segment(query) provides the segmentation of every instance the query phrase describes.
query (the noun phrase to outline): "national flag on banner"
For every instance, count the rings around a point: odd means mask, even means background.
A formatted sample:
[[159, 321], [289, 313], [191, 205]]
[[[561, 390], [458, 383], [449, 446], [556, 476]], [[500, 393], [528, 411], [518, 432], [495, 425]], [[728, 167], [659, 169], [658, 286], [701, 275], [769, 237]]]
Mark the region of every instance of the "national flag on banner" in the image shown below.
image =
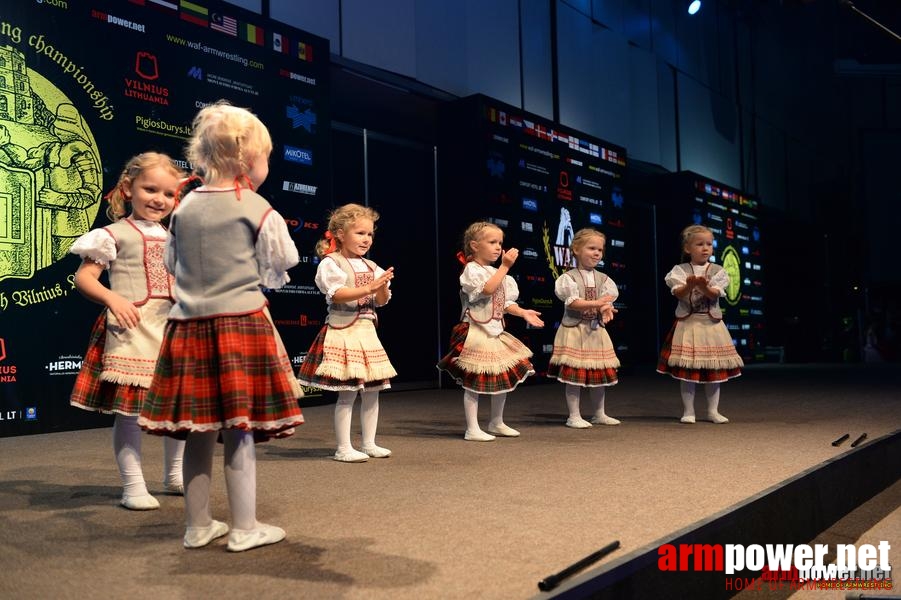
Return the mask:
[[168, 0], [129, 0], [131, 3], [142, 6], [158, 9], [169, 14], [175, 14], [178, 10], [178, 5]]
[[184, 0], [180, 0], [180, 6], [181, 10], [180, 15], [181, 19], [203, 27], [208, 26], [209, 18], [209, 12], [207, 8], [198, 4]]
[[214, 11], [211, 16], [210, 28], [227, 34], [233, 36], [237, 36], [237, 21], [233, 18]]
[[307, 44], [299, 41], [298, 46], [298, 58], [305, 61], [309, 62], [313, 62], [313, 49], [311, 44]]
[[264, 30], [260, 27], [250, 23], [241, 23], [239, 30], [241, 39], [261, 46], [264, 44]]
[[273, 33], [273, 45], [272, 47], [274, 51], [286, 54], [288, 54], [290, 50], [290, 43], [288, 38], [278, 33]]

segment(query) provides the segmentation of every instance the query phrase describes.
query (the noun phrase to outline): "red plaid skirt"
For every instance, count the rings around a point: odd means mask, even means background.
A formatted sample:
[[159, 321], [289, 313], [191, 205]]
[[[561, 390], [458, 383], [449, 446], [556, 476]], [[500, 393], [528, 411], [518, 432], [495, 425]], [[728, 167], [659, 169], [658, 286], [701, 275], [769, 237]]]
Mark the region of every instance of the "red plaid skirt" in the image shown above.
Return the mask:
[[617, 369], [613, 368], [596, 369], [592, 368], [581, 368], [558, 364], [551, 363], [548, 367], [547, 374], [548, 377], [554, 378], [563, 383], [586, 387], [612, 386], [618, 383], [618, 378]]
[[272, 322], [261, 311], [248, 315], [221, 317], [188, 321], [168, 321], [152, 384], [138, 421], [139, 425], [149, 432], [183, 438], [191, 431], [214, 431], [222, 429], [253, 430], [258, 440], [267, 437], [283, 437], [293, 434], [293, 428], [305, 422], [297, 401], [298, 389], [288, 357], [279, 351]]
[[741, 375], [741, 367], [722, 369], [713, 369], [693, 368], [668, 364], [672, 350], [673, 338], [676, 328], [680, 324], [677, 319], [669, 331], [663, 345], [656, 369], [658, 373], [667, 374], [676, 379], [684, 381], [700, 383], [714, 383], [723, 382]]
[[118, 384], [100, 379], [103, 368], [103, 359], [106, 336], [106, 309], [97, 318], [92, 329], [87, 350], [83, 359], [82, 366], [76, 379], [70, 399], [70, 404], [82, 409], [109, 414], [117, 413], [127, 416], [138, 416], [148, 390], [140, 386]]
[[534, 369], [530, 361], [526, 359], [520, 361], [506, 371], [498, 374], [486, 373], [476, 373], [465, 371], [459, 367], [456, 360], [463, 349], [469, 329], [469, 322], [459, 322], [452, 330], [450, 341], [450, 350], [437, 364], [437, 369], [447, 371], [463, 389], [482, 394], [498, 394], [512, 391], [529, 376], [535, 373]]

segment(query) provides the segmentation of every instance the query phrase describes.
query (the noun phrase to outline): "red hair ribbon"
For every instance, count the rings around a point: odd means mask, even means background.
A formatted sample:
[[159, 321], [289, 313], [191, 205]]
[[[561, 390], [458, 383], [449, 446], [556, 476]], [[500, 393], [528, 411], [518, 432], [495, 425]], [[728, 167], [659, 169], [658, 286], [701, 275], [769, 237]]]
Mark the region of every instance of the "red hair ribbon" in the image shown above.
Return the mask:
[[242, 183], [246, 184], [246, 187], [252, 191], [254, 191], [254, 186], [248, 175], [242, 173], [234, 178], [234, 182], [237, 199], [240, 201], [240, 194]]
[[184, 191], [188, 186], [192, 186], [190, 189], [194, 189], [194, 187], [200, 187], [191, 185], [195, 183], [203, 184], [203, 180], [198, 174], [192, 174], [180, 182], [176, 190], [175, 197], [175, 206], [178, 206], [179, 201], [191, 190]]
[[336, 240], [334, 236], [331, 231], [327, 230], [324, 235], [325, 239], [329, 241], [329, 245], [326, 250], [325, 254], [333, 253], [333, 252], [337, 251], [337, 245]]
[[469, 261], [468, 260], [462, 251], [457, 251], [456, 256], [457, 260], [463, 265], [465, 266]]

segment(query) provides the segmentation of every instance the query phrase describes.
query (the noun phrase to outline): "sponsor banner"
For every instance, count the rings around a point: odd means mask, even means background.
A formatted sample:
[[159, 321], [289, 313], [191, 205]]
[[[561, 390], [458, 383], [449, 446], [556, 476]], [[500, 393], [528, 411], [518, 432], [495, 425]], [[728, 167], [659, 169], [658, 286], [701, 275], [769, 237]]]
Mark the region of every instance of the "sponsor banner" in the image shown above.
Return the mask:
[[[301, 253], [314, 246], [328, 208], [323, 200], [329, 196], [329, 141], [328, 64], [313, 58], [328, 55], [328, 41], [219, 0], [93, 0], [89, 2], [8, 2], [0, 15], [0, 71], [16, 82], [0, 92], [0, 249], [0, 437], [107, 425], [110, 418], [70, 407], [68, 399], [100, 307], [87, 301], [75, 290], [74, 275], [81, 261], [68, 250], [81, 235], [108, 224], [103, 201], [129, 157], [147, 150], [166, 152], [187, 170], [191, 169], [183, 154], [195, 113], [220, 98], [251, 108], [279, 139], [270, 161], [270, 176], [259, 190], [289, 222], [289, 229]], [[320, 295], [288, 291], [269, 294], [273, 320], [314, 323], [325, 313]], [[281, 333], [290, 356], [307, 349], [315, 334], [315, 327], [288, 327]], [[292, 282], [311, 281], [316, 262], [308, 253], [291, 274]], [[287, 52], [272, 52], [275, 32], [291, 44]], [[84, 40], [104, 40], [101, 46]]]

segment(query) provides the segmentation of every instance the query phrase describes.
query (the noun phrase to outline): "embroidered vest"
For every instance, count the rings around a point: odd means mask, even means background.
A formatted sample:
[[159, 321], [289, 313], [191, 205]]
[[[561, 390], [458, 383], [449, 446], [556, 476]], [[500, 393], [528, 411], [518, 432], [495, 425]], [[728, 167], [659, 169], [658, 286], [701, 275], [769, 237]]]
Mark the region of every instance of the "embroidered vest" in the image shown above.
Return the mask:
[[260, 310], [268, 304], [262, 291], [255, 246], [260, 227], [272, 208], [264, 198], [249, 189], [243, 189], [239, 199], [234, 191], [191, 191], [173, 213], [170, 228], [177, 249], [176, 280], [176, 303], [169, 315], [170, 319], [179, 320], [249, 314]]
[[166, 237], [147, 237], [130, 219], [123, 219], [103, 228], [112, 236], [116, 243], [116, 259], [110, 263], [109, 276], [111, 289], [137, 305], [142, 305], [152, 298], [164, 298], [174, 302], [172, 278], [164, 266], [163, 255]]
[[482, 296], [473, 302], [469, 302], [467, 294], [462, 289], [460, 293], [461, 303], [463, 307], [461, 321], [467, 314], [472, 322], [483, 324], [487, 323], [493, 320], [501, 320], [503, 323], [504, 311], [506, 301], [504, 280], [502, 280], [494, 292], [491, 296]]
[[[687, 317], [692, 314], [707, 314], [712, 320], [722, 320], [722, 314], [719, 305], [719, 298], [711, 299], [707, 297], [697, 290], [693, 290], [688, 298], [679, 298], [677, 307], [675, 313], [676, 319], [682, 319]], [[704, 275], [709, 282], [715, 274], [723, 270], [722, 266], [712, 263], [708, 263]], [[689, 276], [694, 274], [691, 263], [684, 263], [678, 266]]]
[[[329, 305], [326, 322], [330, 328], [342, 329], [350, 326], [362, 315], [372, 315], [377, 326], [377, 316], [375, 312], [374, 295], [368, 295], [353, 301], [344, 303], [333, 303]], [[348, 259], [338, 252], [332, 252], [322, 259], [333, 259], [347, 276], [348, 287], [355, 288], [364, 287], [373, 281], [376, 267], [375, 263], [367, 259], [362, 259], [368, 268], [369, 272], [356, 272]]]
[[[601, 290], [608, 279], [606, 275], [593, 269], [594, 281], [593, 279], [594, 287], [588, 287], [583, 277], [578, 271], [578, 269], [572, 269], [561, 275], [569, 277], [575, 282], [578, 287], [579, 297], [586, 300], [594, 300], [598, 299]], [[564, 310], [564, 314], [560, 326], [573, 327], [584, 321], [591, 321], [595, 319], [599, 319], [599, 313], [598, 309], [580, 310], [571, 309], [568, 305]]]

